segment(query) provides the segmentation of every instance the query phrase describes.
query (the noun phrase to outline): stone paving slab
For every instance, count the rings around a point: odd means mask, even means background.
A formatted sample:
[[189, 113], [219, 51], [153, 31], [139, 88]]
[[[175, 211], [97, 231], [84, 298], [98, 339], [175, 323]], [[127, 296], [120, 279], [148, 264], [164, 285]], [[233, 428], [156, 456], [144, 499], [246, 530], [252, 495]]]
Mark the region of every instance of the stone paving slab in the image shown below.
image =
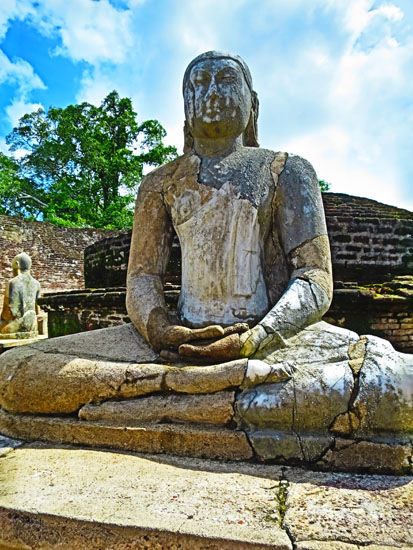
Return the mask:
[[270, 548], [292, 550], [356, 550], [367, 547], [371, 550], [389, 550], [395, 548], [413, 548], [413, 479], [409, 477], [337, 474], [304, 471], [299, 469], [239, 462], [218, 462], [210, 460], [106, 451], [32, 443], [14, 449], [0, 459], [0, 548], [97, 549], [172, 548], [189, 549]]

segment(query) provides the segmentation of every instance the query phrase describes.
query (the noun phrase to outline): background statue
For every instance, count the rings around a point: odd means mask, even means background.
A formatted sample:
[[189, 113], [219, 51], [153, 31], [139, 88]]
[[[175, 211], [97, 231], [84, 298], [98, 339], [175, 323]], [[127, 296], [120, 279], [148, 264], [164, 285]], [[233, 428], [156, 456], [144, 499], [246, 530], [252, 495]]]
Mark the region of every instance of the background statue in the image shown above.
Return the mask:
[[[258, 148], [256, 127], [258, 112], [258, 102], [248, 67], [240, 57], [217, 52], [207, 52], [194, 59], [185, 72], [183, 87], [185, 106], [185, 155], [150, 173], [143, 181], [138, 194], [128, 274], [127, 308], [132, 321], [148, 342], [157, 350], [176, 350], [181, 356], [219, 360], [251, 356], [270, 341], [279, 343], [320, 319], [329, 307], [332, 295], [331, 259], [320, 189], [313, 167], [302, 158]], [[182, 285], [178, 308], [178, 322], [169, 318], [163, 295], [163, 278], [171, 247], [172, 227], [178, 235], [182, 251]], [[205, 345], [188, 345], [191, 340], [216, 339]]]
[[31, 264], [31, 258], [24, 252], [17, 255], [12, 261], [13, 277], [9, 282], [6, 287], [0, 323], [0, 334], [12, 334], [24, 332], [37, 332], [37, 314], [39, 310], [37, 303], [40, 293], [40, 283], [30, 274]]

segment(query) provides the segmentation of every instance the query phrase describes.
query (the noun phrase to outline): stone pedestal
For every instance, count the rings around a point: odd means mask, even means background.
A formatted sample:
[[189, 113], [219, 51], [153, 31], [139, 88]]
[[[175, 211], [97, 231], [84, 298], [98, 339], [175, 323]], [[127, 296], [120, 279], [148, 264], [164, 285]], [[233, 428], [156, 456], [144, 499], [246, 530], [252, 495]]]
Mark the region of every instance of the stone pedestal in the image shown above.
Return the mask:
[[0, 432], [10, 437], [144, 452], [229, 460], [251, 460], [303, 465], [323, 470], [387, 473], [412, 473], [413, 408], [411, 399], [413, 384], [412, 356], [397, 353], [388, 342], [372, 336], [363, 336], [323, 323], [316, 323], [287, 341], [284, 348], [266, 351], [252, 360], [242, 359], [216, 365], [164, 364], [131, 325], [127, 325], [38, 342], [2, 355], [0, 374]]

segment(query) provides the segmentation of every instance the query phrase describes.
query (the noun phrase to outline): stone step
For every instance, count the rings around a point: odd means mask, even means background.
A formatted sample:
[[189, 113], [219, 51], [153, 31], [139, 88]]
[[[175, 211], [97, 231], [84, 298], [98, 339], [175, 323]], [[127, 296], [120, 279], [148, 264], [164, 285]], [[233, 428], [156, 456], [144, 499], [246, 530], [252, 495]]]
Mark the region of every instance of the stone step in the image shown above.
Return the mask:
[[241, 550], [245, 549], [306, 550], [384, 550], [412, 548], [413, 481], [410, 477], [373, 476], [308, 472], [295, 468], [237, 462], [220, 463], [216, 461], [184, 458], [168, 455], [158, 456], [57, 446], [39, 443], [25, 444], [0, 437], [0, 452], [2, 445], [4, 453], [0, 461], [0, 549], [24, 550], [42, 548], [52, 550], [172, 549], [191, 550]]
[[243, 431], [236, 430], [220, 427], [191, 424], [169, 424], [143, 423], [134, 426], [81, 420], [73, 417], [39, 416], [20, 414], [10, 414], [0, 409], [0, 433], [10, 437], [19, 438], [30, 441], [37, 440], [59, 443], [65, 443], [160, 454], [175, 454], [179, 456], [185, 456], [229, 460], [247, 460], [253, 458], [253, 452], [246, 435]]

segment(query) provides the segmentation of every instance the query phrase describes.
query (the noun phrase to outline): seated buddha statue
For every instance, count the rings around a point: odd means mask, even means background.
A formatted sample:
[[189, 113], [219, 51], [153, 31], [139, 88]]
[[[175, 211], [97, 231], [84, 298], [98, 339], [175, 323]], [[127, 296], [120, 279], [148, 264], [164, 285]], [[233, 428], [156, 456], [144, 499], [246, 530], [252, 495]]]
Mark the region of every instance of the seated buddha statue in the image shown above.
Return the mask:
[[31, 258], [24, 252], [17, 255], [12, 262], [13, 277], [7, 284], [4, 297], [3, 306], [0, 318], [0, 337], [11, 337], [19, 335], [24, 336], [25, 334], [32, 335], [37, 333], [37, 316], [39, 309], [37, 302], [40, 292], [40, 283], [30, 274], [31, 264]]
[[[331, 258], [321, 195], [316, 174], [310, 163], [299, 157], [259, 148], [257, 141], [258, 102], [248, 67], [240, 57], [214, 52], [207, 52], [194, 59], [186, 70], [183, 85], [186, 120], [185, 155], [150, 173], [141, 184], [137, 200], [128, 274], [127, 309], [132, 322], [153, 348], [162, 352], [175, 351], [181, 356], [194, 359], [224, 360], [250, 356], [270, 342], [281, 342], [310, 324], [320, 320], [329, 307], [332, 296]], [[182, 252], [182, 284], [178, 307], [178, 324], [169, 320], [163, 294], [163, 278], [169, 255], [173, 230], [177, 232]], [[202, 346], [201, 339], [211, 342]], [[197, 345], [188, 344], [196, 339]]]
[[[366, 336], [320, 321], [330, 306], [333, 285], [329, 244], [318, 179], [310, 163], [298, 156], [257, 147], [258, 101], [247, 64], [238, 56], [214, 51], [197, 56], [189, 65], [184, 76], [185, 154], [145, 176], [138, 191], [128, 270], [126, 303], [131, 324], [50, 339], [0, 355], [0, 431], [11, 437], [32, 438], [157, 452], [190, 453], [194, 456], [303, 462], [329, 468], [401, 472], [412, 471], [411, 441], [413, 430], [413, 356], [396, 352], [388, 341], [372, 336]], [[164, 277], [175, 232], [182, 250], [182, 282], [176, 315], [169, 312], [164, 299]], [[189, 423], [197, 443], [189, 442], [187, 428], [175, 427], [180, 423]]]

